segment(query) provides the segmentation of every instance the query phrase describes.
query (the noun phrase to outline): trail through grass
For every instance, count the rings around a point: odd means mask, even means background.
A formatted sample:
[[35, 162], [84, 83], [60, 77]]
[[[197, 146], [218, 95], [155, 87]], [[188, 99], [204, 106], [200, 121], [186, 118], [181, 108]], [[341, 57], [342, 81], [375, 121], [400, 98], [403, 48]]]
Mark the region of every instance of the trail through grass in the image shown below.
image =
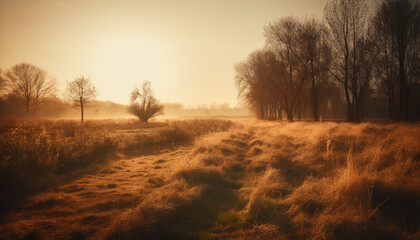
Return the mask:
[[69, 184], [64, 185], [45, 193], [40, 194], [31, 198], [21, 211], [9, 215], [6, 222], [2, 227], [3, 231], [0, 236], [7, 236], [11, 238], [30, 237], [38, 237], [50, 239], [80, 239], [91, 237], [109, 227], [118, 216], [141, 203], [148, 194], [168, 183], [168, 179], [190, 153], [190, 147], [184, 146], [172, 151], [168, 151], [154, 155], [149, 155], [128, 159], [124, 159], [110, 163], [107, 167], [100, 170], [94, 175], [87, 175]]
[[33, 197], [20, 210], [9, 215], [2, 223], [0, 237], [12, 238], [71, 239], [415, 239], [420, 237], [420, 165], [420, 125], [391, 124], [303, 123], [253, 121], [237, 123], [227, 131], [207, 135], [185, 145], [167, 149], [162, 152], [133, 158], [125, 158], [111, 163], [96, 174], [87, 175], [71, 183]]

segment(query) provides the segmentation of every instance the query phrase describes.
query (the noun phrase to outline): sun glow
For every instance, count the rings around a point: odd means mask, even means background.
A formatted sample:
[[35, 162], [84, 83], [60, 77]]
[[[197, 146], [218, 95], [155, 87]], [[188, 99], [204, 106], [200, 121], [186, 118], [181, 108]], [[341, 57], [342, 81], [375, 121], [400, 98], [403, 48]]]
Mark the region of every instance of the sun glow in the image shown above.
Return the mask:
[[[101, 38], [92, 54], [95, 57], [92, 75], [99, 81], [102, 79], [108, 79], [104, 81], [100, 90], [102, 95], [112, 99], [119, 99], [120, 102], [127, 102], [129, 93], [135, 85], [146, 80], [153, 81], [155, 89], [162, 89], [164, 82], [168, 77], [166, 69], [171, 69], [167, 61], [169, 51], [157, 40], [138, 35], [130, 36], [109, 36]], [[118, 91], [115, 90], [118, 85]]]
[[93, 0], [89, 1], [76, 0], [0, 1], [0, 29], [6, 34], [0, 45], [0, 68], [7, 69], [18, 63], [28, 62], [46, 70], [56, 79], [60, 97], [67, 81], [71, 81], [81, 75], [90, 76], [98, 91], [98, 99], [127, 104], [134, 85], [146, 80], [150, 81], [157, 98], [163, 102], [174, 102], [194, 106], [199, 104], [228, 103], [234, 106], [238, 103], [234, 80], [234, 64], [245, 58], [250, 51], [263, 46], [264, 40], [262, 33], [263, 27], [271, 21], [288, 14], [321, 14], [326, 0], [311, 1], [297, 0], [292, 3], [288, 1], [266, 0], [258, 2], [246, 0], [242, 1], [134, 1], [130, 0], [116, 1]]

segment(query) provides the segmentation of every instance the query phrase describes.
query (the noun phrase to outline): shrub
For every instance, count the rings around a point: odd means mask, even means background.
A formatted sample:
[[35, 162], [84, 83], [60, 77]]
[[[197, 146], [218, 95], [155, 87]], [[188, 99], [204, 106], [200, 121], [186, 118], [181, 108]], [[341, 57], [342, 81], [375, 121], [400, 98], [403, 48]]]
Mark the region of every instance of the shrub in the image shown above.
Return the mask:
[[0, 193], [30, 192], [34, 192], [47, 186], [55, 171], [56, 164], [58, 160], [58, 149], [61, 147], [57, 145], [58, 140], [56, 135], [49, 133], [42, 127], [38, 129], [25, 128], [24, 126], [20, 126], [10, 130], [3, 134], [0, 134], [0, 152], [2, 153], [0, 157]]

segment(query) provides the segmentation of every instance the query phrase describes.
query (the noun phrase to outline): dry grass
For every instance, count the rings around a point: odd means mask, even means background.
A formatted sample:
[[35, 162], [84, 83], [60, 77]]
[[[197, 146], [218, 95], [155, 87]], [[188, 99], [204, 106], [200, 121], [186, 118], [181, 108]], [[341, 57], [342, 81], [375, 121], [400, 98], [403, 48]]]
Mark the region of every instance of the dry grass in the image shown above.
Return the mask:
[[0, 194], [2, 206], [8, 207], [7, 202], [13, 202], [18, 198], [38, 192], [59, 184], [63, 176], [68, 176], [76, 170], [88, 168], [89, 166], [106, 163], [110, 159], [115, 159], [117, 155], [123, 155], [137, 156], [152, 151], [156, 152], [169, 147], [173, 147], [192, 140], [196, 137], [210, 132], [223, 131], [231, 126], [231, 121], [215, 120], [197, 120], [156, 123], [145, 125], [132, 120], [92, 120], [82, 124], [76, 121], [45, 121], [21, 122], [14, 120], [3, 120], [0, 133]]
[[[271, 216], [266, 216], [262, 219], [273, 224], [281, 222], [278, 226], [280, 231], [290, 238], [311, 239], [398, 239], [402, 238], [413, 239], [419, 236], [420, 208], [420, 170], [418, 164], [420, 149], [420, 126], [407, 124], [375, 124], [317, 123], [261, 124], [256, 134], [266, 147], [261, 155], [253, 159], [251, 172], [259, 171], [266, 165], [266, 170], [257, 181], [251, 194], [247, 194], [250, 203], [260, 201], [260, 208], [270, 208]], [[271, 186], [277, 186], [283, 194], [276, 196], [265, 190]], [[257, 214], [253, 217], [260, 220], [261, 211], [248, 211], [247, 214]], [[274, 181], [266, 181], [274, 174], [278, 175]]]
[[[23, 237], [97, 239], [418, 239], [420, 235], [420, 124], [387, 124], [369, 123], [355, 124], [326, 122], [320, 123], [290, 123], [254, 121], [234, 124], [228, 131], [223, 123], [208, 122], [200, 127], [198, 122], [164, 124], [155, 132], [143, 132], [145, 138], [134, 141], [139, 133], [129, 133], [125, 141], [120, 141], [119, 149], [131, 149], [132, 145], [141, 148], [145, 146], [162, 145], [169, 147], [166, 152], [117, 161], [110, 167], [52, 192], [36, 196], [28, 203], [30, 207], [7, 217], [0, 237]], [[174, 147], [177, 141], [186, 141], [204, 133], [222, 131], [203, 138], [191, 145]], [[121, 132], [110, 133], [113, 137], [120, 136]], [[65, 228], [66, 235], [56, 235]], [[52, 224], [49, 229], [41, 224]], [[74, 210], [65, 207], [74, 204]], [[88, 202], [82, 201], [86, 197], [90, 198]]]

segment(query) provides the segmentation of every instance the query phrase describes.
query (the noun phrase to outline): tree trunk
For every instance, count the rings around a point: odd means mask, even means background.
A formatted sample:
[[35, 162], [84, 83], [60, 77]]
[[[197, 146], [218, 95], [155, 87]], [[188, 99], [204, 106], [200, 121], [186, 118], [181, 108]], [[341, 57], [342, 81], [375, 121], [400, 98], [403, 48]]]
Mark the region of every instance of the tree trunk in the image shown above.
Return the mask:
[[319, 117], [318, 100], [317, 93], [315, 84], [315, 80], [313, 77], [312, 82], [312, 103], [313, 117], [314, 121], [319, 121]]
[[26, 96], [25, 99], [25, 110], [26, 114], [28, 114], [30, 110], [30, 102], [31, 100], [29, 96]]
[[345, 81], [344, 87], [346, 100], [347, 112], [347, 121], [351, 122], [354, 121], [352, 106], [352, 103], [351, 103], [349, 94], [348, 89], [347, 81]]
[[282, 120], [282, 109], [280, 106], [278, 109], [278, 119], [281, 120]]
[[287, 116], [287, 120], [289, 121], [293, 121], [293, 110], [294, 109], [290, 108], [286, 111]]
[[260, 104], [260, 119], [265, 119], [264, 114], [264, 109], [263, 104]]
[[25, 106], [25, 112], [28, 113], [29, 113], [29, 101], [26, 101]]
[[346, 35], [344, 42], [345, 40], [345, 48], [344, 63], [345, 67], [344, 86], [345, 93], [347, 108], [347, 121], [351, 121], [350, 122], [354, 121], [353, 116], [352, 104], [350, 99], [349, 92], [349, 88], [348, 84], [349, 78], [349, 49], [347, 37]]
[[80, 101], [81, 111], [81, 120], [83, 124], [84, 120], [84, 116], [83, 111], [84, 113], [83, 104], [83, 99], [84, 98], [80, 97]]
[[361, 114], [362, 106], [359, 100], [358, 101], [354, 103], [354, 121], [357, 122], [361, 122], [362, 119]]
[[405, 71], [404, 60], [400, 61], [400, 107], [400, 116], [399, 120], [407, 121], [408, 119], [408, 100], [407, 83], [406, 78]]
[[394, 119], [392, 104], [392, 101], [390, 96], [388, 96], [388, 103], [389, 119], [392, 120]]

